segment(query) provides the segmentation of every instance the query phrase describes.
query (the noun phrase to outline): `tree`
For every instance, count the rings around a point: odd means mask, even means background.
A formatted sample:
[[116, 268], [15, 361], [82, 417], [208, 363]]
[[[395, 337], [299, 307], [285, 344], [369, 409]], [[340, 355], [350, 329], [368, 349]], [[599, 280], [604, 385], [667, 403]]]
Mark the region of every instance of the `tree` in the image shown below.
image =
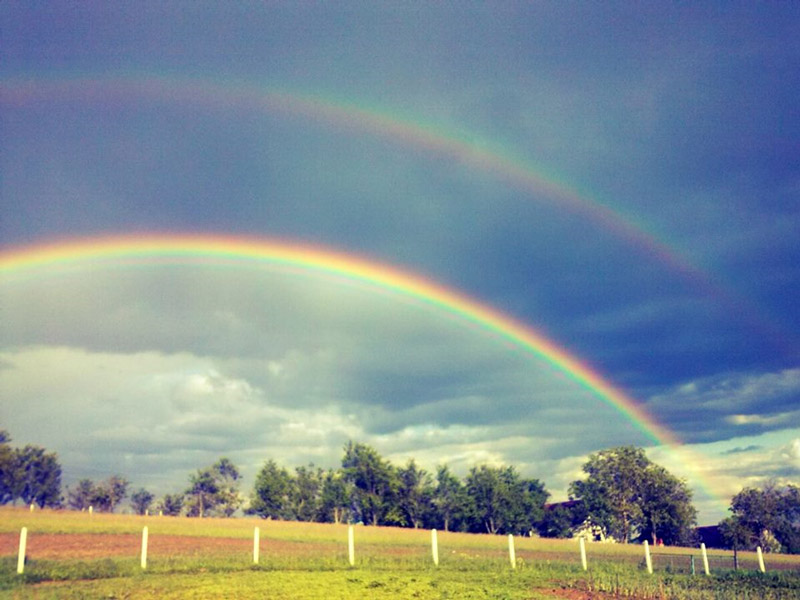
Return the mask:
[[180, 515], [184, 502], [184, 494], [165, 494], [158, 506], [159, 510], [165, 515], [170, 516], [176, 516]]
[[557, 503], [545, 506], [542, 517], [537, 527], [539, 535], [545, 537], [568, 538], [572, 536], [575, 529], [585, 522], [587, 515], [583, 501], [571, 500], [566, 502]]
[[536, 479], [523, 479], [513, 466], [503, 467], [492, 467], [484, 465], [471, 469], [466, 478], [465, 486], [471, 501], [472, 520], [471, 531], [478, 531], [482, 530], [488, 533], [506, 533], [527, 534], [537, 526], [543, 515], [543, 505], [549, 494], [545, 490], [544, 485]]
[[115, 475], [106, 480], [104, 485], [108, 491], [110, 502], [109, 512], [113, 512], [126, 496], [129, 485], [129, 481], [119, 475]]
[[[540, 512], [546, 495], [543, 486], [539, 482], [522, 480], [514, 467], [493, 467], [482, 465], [470, 470], [465, 481], [467, 493], [471, 500], [472, 522], [471, 530], [476, 531], [482, 530], [488, 533], [527, 533], [532, 527], [536, 516], [533, 511], [537, 506]], [[545, 495], [538, 499], [540, 492]]]
[[216, 479], [210, 468], [205, 469], [200, 469], [189, 478], [190, 485], [185, 494], [188, 499], [188, 515], [203, 518], [208, 510], [214, 506], [216, 502], [216, 496], [219, 490]]
[[197, 516], [201, 518], [209, 514], [214, 514], [229, 517], [242, 505], [242, 499], [238, 489], [240, 475], [235, 465], [228, 458], [221, 458], [211, 466], [200, 470], [189, 476], [190, 486], [185, 493], [185, 504], [188, 516]]
[[726, 538], [731, 545], [735, 543], [750, 549], [759, 544], [764, 550], [780, 550], [791, 553], [800, 553], [800, 488], [794, 485], [789, 485], [781, 487], [773, 483], [766, 486], [763, 490], [755, 488], [745, 488], [732, 499], [730, 510], [734, 514], [730, 521], [726, 519], [720, 526], [725, 524]]
[[11, 438], [7, 431], [0, 429], [0, 504], [6, 504], [13, 501], [15, 498], [14, 484], [15, 480], [15, 473], [17, 465], [16, 455], [10, 444]]
[[299, 521], [312, 521], [317, 518], [320, 505], [320, 495], [322, 486], [323, 474], [322, 469], [315, 469], [313, 464], [309, 464], [308, 467], [296, 467], [295, 474], [290, 483], [289, 499], [292, 517]]
[[659, 540], [668, 545], [694, 545], [695, 540], [696, 510], [692, 504], [692, 495], [685, 482], [675, 477], [662, 467], [652, 463], [646, 468], [643, 478], [642, 501], [642, 522], [640, 530], [640, 536], [651, 541], [654, 546]]
[[[514, 525], [517, 533], [522, 534], [529, 534], [537, 529], [544, 516], [544, 506], [550, 494], [546, 490], [543, 482], [536, 479], [522, 479], [516, 485], [516, 494], [519, 498], [521, 510], [518, 512], [519, 516]], [[508, 473], [514, 473], [513, 469]]]
[[150, 492], [143, 488], [141, 488], [131, 495], [131, 503], [134, 510], [137, 514], [142, 515], [147, 513], [154, 499], [154, 495]]
[[27, 504], [35, 503], [42, 507], [49, 506], [56, 507], [61, 506], [61, 467], [56, 453], [47, 453], [44, 448], [31, 445], [15, 449], [10, 446], [11, 437], [6, 430], [0, 430], [0, 504], [14, 502], [18, 499]]
[[436, 483], [432, 501], [436, 519], [444, 531], [449, 531], [455, 522], [463, 521], [466, 515], [467, 499], [464, 487], [458, 478], [449, 469], [448, 465], [442, 465], [437, 468]]
[[396, 473], [390, 463], [381, 458], [377, 451], [367, 445], [350, 441], [344, 448], [345, 452], [342, 461], [345, 482], [352, 484], [351, 499], [354, 511], [364, 523], [375, 525], [393, 521], [397, 518], [394, 502], [398, 483]]
[[92, 506], [92, 500], [94, 488], [94, 484], [92, 480], [88, 479], [82, 479], [77, 484], [74, 490], [68, 490], [68, 503], [70, 507], [76, 510], [85, 510]]
[[20, 498], [25, 504], [37, 504], [41, 507], [49, 506], [56, 507], [61, 506], [61, 468], [55, 453], [46, 453], [44, 448], [29, 445], [17, 450], [16, 480], [14, 484], [16, 497]]
[[347, 485], [341, 472], [330, 469], [325, 475], [323, 480], [318, 515], [318, 520], [322, 522], [332, 522], [337, 524], [343, 522], [346, 518], [350, 501], [350, 496]]
[[413, 459], [410, 459], [405, 466], [398, 469], [397, 474], [399, 482], [397, 497], [400, 511], [403, 517], [404, 524], [412, 526], [416, 529], [421, 527], [426, 519], [430, 518], [432, 511], [433, 484], [430, 476], [425, 470], [418, 467]]
[[113, 512], [127, 494], [127, 490], [129, 482], [121, 476], [115, 475], [93, 487], [92, 494], [90, 500], [95, 509], [105, 512]]
[[106, 481], [96, 484], [90, 479], [84, 479], [79, 481], [75, 489], [68, 491], [68, 505], [77, 510], [84, 510], [91, 507], [95, 510], [112, 513], [126, 496], [129, 483], [126, 479], [118, 475], [110, 476]]
[[738, 550], [745, 549], [755, 546], [754, 541], [754, 536], [747, 526], [743, 523], [741, 519], [735, 516], [729, 516], [719, 523], [719, 528], [721, 536], [727, 547], [731, 548], [734, 553], [734, 562], [735, 568], [738, 568]]
[[216, 462], [210, 469], [216, 481], [218, 492], [217, 490], [215, 505], [216, 510], [225, 517], [231, 517], [234, 513], [242, 504], [243, 500], [239, 491], [239, 483], [241, 476], [236, 466], [228, 459], [223, 457]]
[[589, 516], [595, 524], [602, 526], [610, 535], [626, 543], [640, 535], [673, 543], [683, 540], [694, 525], [696, 512], [691, 503], [691, 493], [686, 484], [649, 460], [641, 448], [626, 446], [606, 450], [591, 455], [582, 470], [588, 475], [586, 479], [573, 482], [570, 487], [571, 496], [582, 500]]
[[285, 519], [290, 512], [289, 505], [289, 497], [291, 486], [291, 477], [286, 469], [278, 466], [274, 460], [270, 459], [264, 465], [257, 475], [251, 500], [250, 506], [247, 511], [250, 514], [255, 514], [265, 518]]

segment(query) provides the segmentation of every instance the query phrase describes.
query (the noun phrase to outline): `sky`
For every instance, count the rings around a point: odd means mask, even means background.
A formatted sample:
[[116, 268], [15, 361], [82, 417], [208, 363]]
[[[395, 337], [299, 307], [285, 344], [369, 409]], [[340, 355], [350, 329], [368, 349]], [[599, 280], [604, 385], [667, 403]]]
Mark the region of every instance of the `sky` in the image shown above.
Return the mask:
[[[36, 444], [58, 453], [66, 484], [118, 474], [159, 494], [182, 491], [190, 474], [226, 455], [241, 468], [247, 494], [262, 463], [337, 467], [348, 439], [370, 444], [398, 466], [412, 457], [430, 472], [444, 462], [462, 476], [476, 464], [509, 465], [544, 482], [553, 500], [564, 500], [590, 452], [633, 444], [690, 484], [702, 525], [723, 519], [731, 497], [743, 487], [800, 482], [800, 68], [800, 5], [790, 3], [372, 2], [6, 2], [0, 6], [0, 424], [18, 445]], [[44, 247], [145, 239], [246, 241], [337, 256], [431, 286], [512, 323], [507, 331], [530, 331], [620, 395], [605, 396], [544, 354], [449, 305], [403, 289], [298, 263], [216, 258], [198, 249], [184, 255], [81, 255], [70, 261], [10, 262]]]

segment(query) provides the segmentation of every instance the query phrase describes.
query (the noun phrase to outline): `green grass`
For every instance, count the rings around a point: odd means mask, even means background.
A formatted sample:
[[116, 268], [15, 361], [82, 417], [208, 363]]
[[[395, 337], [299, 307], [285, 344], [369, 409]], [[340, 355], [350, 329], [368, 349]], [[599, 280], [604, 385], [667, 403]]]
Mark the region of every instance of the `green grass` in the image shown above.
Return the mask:
[[[590, 592], [604, 592], [630, 598], [691, 600], [742, 599], [788, 600], [800, 598], [800, 557], [766, 556], [767, 566], [781, 566], [785, 571], [764, 573], [723, 571], [694, 576], [661, 568], [651, 576], [643, 569], [643, 549], [639, 546], [588, 544], [589, 572], [582, 571], [576, 541], [515, 538], [517, 569], [512, 569], [508, 559], [507, 537], [438, 532], [440, 564], [434, 567], [430, 554], [430, 532], [390, 528], [356, 527], [356, 566], [347, 564], [346, 526], [276, 522], [253, 519], [196, 519], [36, 511], [0, 508], [0, 534], [5, 534], [6, 544], [0, 548], [0, 598], [289, 598], [331, 600], [339, 598], [402, 598], [551, 599], [559, 597], [551, 591], [568, 588]], [[158, 536], [177, 535], [191, 539], [194, 552], [167, 555], [150, 552], [147, 570], [141, 571], [137, 548], [128, 556], [79, 560], [38, 558], [32, 549], [23, 576], [16, 573], [16, 538], [22, 525], [29, 528], [29, 548], [35, 548], [37, 534], [140, 534], [145, 523], [149, 528], [151, 544]], [[261, 530], [261, 564], [252, 565], [252, 538], [254, 525]], [[237, 541], [211, 551], [203, 548], [203, 538], [229, 538]], [[692, 549], [655, 549], [676, 555], [680, 561], [700, 552]], [[755, 566], [755, 555], [742, 555], [743, 562]], [[730, 553], [714, 551], [712, 557], [730, 559]]]

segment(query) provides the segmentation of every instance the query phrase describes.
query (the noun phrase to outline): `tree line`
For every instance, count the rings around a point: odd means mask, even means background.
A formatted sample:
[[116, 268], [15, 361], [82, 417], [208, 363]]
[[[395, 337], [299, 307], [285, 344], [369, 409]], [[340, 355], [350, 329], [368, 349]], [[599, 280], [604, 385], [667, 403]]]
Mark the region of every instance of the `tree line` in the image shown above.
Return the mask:
[[[151, 510], [165, 515], [195, 517], [215, 516], [230, 517], [241, 513], [272, 519], [341, 523], [345, 522], [480, 533], [572, 537], [578, 534], [626, 542], [647, 540], [654, 544], [689, 545], [696, 544], [696, 513], [687, 484], [648, 459], [643, 449], [629, 446], [613, 448], [591, 454], [583, 467], [584, 476], [569, 486], [570, 501], [547, 504], [549, 494], [541, 480], [523, 477], [513, 466], [477, 465], [460, 478], [444, 463], [431, 474], [411, 459], [401, 466], [394, 465], [368, 445], [351, 441], [344, 445], [340, 468], [324, 469], [310, 465], [288, 469], [269, 458], [258, 472], [249, 496], [240, 491], [241, 475], [238, 468], [226, 457], [189, 475], [185, 490], [157, 498], [143, 487], [131, 492], [128, 480], [116, 474], [103, 481], [81, 480], [62, 497], [60, 465], [56, 454], [36, 446], [11, 448], [9, 435], [0, 429], [0, 504], [20, 502], [48, 507], [114, 512], [127, 497], [133, 510], [141, 515]], [[758, 544], [766, 550], [800, 553], [800, 488], [794, 485], [779, 486], [772, 484], [763, 489], [745, 488], [731, 500], [731, 515], [718, 526], [724, 542], [731, 549], [754, 549]]]

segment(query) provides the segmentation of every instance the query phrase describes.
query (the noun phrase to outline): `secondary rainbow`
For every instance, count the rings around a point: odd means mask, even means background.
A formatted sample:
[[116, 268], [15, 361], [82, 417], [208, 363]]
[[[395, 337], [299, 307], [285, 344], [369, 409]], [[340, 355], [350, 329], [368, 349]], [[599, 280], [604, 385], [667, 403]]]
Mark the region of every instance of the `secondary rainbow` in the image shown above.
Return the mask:
[[473, 138], [422, 120], [403, 118], [390, 111], [323, 96], [284, 91], [240, 81], [225, 81], [144, 74], [118, 74], [107, 78], [83, 76], [0, 81], [0, 103], [12, 106], [26, 106], [54, 99], [106, 104], [113, 106], [145, 100], [185, 106], [201, 106], [215, 111], [248, 110], [299, 118], [358, 133], [363, 132], [400, 144], [454, 160], [491, 174], [498, 179], [528, 192], [532, 200], [561, 207], [593, 223], [680, 276], [693, 287], [723, 306], [738, 321], [759, 335], [764, 336], [783, 352], [795, 355], [800, 341], [784, 327], [768, 318], [752, 301], [715, 282], [713, 277], [687, 260], [679, 251], [661, 241], [630, 217], [574, 189], [552, 174], [489, 144], [477, 143]]

